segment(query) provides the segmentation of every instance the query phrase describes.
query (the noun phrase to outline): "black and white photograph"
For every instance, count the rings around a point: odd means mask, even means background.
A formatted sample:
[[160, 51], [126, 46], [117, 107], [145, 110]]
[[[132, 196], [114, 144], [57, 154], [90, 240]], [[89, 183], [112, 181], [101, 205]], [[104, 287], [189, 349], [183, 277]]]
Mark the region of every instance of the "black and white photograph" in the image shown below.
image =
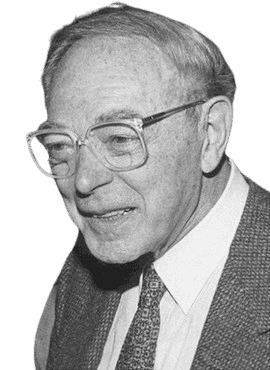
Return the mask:
[[3, 147], [2, 192], [3, 215], [2, 306], [3, 369], [67, 370], [268, 370], [270, 365], [270, 183], [269, 54], [269, 13], [267, 1], [228, 2], [200, 1], [155, 3], [149, 0], [131, 0], [126, 3], [82, 0], [76, 2], [27, 0], [3, 5], [2, 34]]

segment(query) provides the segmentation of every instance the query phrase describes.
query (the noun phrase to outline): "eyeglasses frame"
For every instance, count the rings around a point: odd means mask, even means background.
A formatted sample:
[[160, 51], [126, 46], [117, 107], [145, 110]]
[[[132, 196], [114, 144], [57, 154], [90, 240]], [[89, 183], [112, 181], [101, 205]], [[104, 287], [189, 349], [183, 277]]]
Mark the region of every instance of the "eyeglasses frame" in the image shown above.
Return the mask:
[[[93, 125], [88, 128], [84, 139], [80, 139], [74, 131], [67, 129], [43, 129], [30, 132], [26, 135], [27, 142], [29, 151], [32, 158], [39, 170], [46, 176], [56, 179], [65, 179], [71, 177], [75, 173], [76, 165], [74, 166], [74, 170], [69, 175], [61, 176], [53, 175], [45, 171], [39, 164], [35, 156], [31, 146], [31, 140], [38, 135], [49, 133], [61, 134], [65, 134], [71, 137], [74, 143], [75, 143], [76, 155], [78, 155], [80, 147], [84, 145], [91, 149], [87, 142], [89, 136], [89, 132], [97, 128], [114, 124], [122, 124], [133, 128], [136, 132], [141, 142], [144, 153], [144, 160], [140, 163], [125, 169], [116, 167], [109, 164], [101, 163], [106, 167], [116, 172], [126, 172], [143, 166], [147, 160], [148, 156], [148, 152], [143, 133], [145, 127], [158, 122], [175, 114], [198, 105], [204, 104], [207, 100], [201, 100], [175, 107], [165, 111], [143, 118], [139, 118], [121, 119], [117, 121], [105, 122], [98, 123]], [[99, 160], [95, 153], [91, 150], [95, 157]]]

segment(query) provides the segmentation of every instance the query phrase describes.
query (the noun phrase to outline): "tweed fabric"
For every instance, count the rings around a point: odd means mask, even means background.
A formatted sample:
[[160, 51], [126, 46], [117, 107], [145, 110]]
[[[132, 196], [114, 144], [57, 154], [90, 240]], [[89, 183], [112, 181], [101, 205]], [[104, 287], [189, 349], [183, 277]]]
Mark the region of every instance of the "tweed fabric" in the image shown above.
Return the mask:
[[96, 263], [88, 253], [85, 248], [83, 240], [80, 234], [75, 248], [68, 258], [57, 282], [56, 317], [51, 339], [49, 356], [47, 364], [47, 370], [79, 370], [96, 369], [99, 364], [105, 342], [114, 316], [117, 309], [121, 294], [117, 290], [111, 289], [103, 289], [97, 286], [95, 282], [95, 268], [93, 273], [91, 273], [89, 267]]
[[160, 327], [160, 312], [159, 307], [160, 301], [165, 292], [166, 288], [156, 272], [153, 266], [150, 266], [144, 274], [142, 288], [137, 310], [135, 314], [125, 339], [115, 370], [153, 370], [154, 368], [155, 357], [157, 341]]
[[247, 179], [249, 183], [250, 190], [240, 223], [231, 246], [230, 252], [221, 277], [207, 317], [192, 365], [191, 370], [228, 370], [270, 370], [270, 194]]
[[[241, 220], [230, 249], [230, 252], [221, 277], [206, 320], [192, 365], [190, 370], [270, 370], [270, 194], [249, 180], [250, 187], [249, 194]], [[83, 243], [78, 241], [62, 270], [57, 283], [58, 288], [56, 306], [56, 319], [52, 334], [47, 370], [96, 370], [117, 308], [121, 292], [119, 289], [102, 289], [96, 285], [96, 280], [92, 271], [97, 263], [81, 263], [85, 258], [84, 254], [78, 253]]]

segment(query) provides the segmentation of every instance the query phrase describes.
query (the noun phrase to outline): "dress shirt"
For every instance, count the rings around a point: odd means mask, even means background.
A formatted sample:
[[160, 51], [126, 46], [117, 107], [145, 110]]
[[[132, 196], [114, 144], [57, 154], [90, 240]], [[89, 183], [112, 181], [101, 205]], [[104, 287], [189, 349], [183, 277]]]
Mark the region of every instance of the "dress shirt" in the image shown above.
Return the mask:
[[[231, 173], [225, 190], [215, 205], [202, 221], [164, 255], [154, 263], [155, 269], [166, 286], [167, 290], [162, 299], [160, 305], [161, 325], [157, 345], [155, 365], [155, 370], [189, 370], [192, 363], [206, 317], [208, 312], [220, 277], [229, 252], [230, 246], [242, 215], [248, 192], [248, 185], [234, 163], [231, 160]], [[137, 308], [141, 288], [141, 284], [127, 291], [123, 294], [112, 325], [98, 370], [114, 370], [127, 332]]]

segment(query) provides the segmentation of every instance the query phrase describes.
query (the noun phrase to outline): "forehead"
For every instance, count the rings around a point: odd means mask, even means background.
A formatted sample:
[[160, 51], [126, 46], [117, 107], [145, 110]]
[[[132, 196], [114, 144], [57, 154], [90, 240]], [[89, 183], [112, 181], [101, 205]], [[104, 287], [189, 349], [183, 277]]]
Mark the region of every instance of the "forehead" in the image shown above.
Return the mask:
[[152, 113], [157, 109], [169, 108], [170, 101], [178, 97], [180, 83], [177, 69], [156, 46], [149, 41], [141, 38], [112, 37], [96, 37], [92, 39], [85, 39], [78, 42], [69, 50], [59, 64], [53, 78], [48, 101], [48, 113], [54, 119], [62, 115], [68, 115], [71, 120], [72, 115], [81, 113], [84, 117], [90, 115], [89, 119], [93, 120], [93, 114], [107, 114], [106, 110], [122, 110], [137, 111], [142, 114]]

